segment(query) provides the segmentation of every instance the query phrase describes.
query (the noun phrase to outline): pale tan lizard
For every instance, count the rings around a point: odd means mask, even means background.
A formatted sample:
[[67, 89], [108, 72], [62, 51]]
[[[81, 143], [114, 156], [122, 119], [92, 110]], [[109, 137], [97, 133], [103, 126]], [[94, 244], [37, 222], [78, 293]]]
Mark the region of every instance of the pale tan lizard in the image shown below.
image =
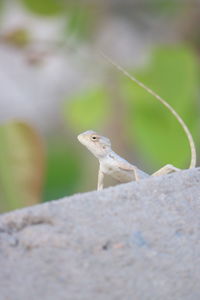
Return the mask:
[[[109, 139], [96, 133], [95, 131], [89, 130], [78, 135], [78, 140], [96, 157], [99, 161], [99, 168], [97, 189], [99, 190], [103, 189], [103, 184], [104, 174], [109, 175], [120, 182], [124, 182], [123, 183], [146, 178], [150, 176], [115, 153], [111, 148], [111, 143]], [[151, 94], [167, 108], [175, 117], [181, 125], [187, 136], [189, 143], [191, 151], [191, 157], [190, 168], [195, 167], [196, 163], [196, 151], [194, 142], [191, 134], [188, 128], [182, 119], [174, 109], [163, 99], [153, 91], [147, 87], [137, 79], [131, 75], [125, 70], [120, 66], [114, 62], [109, 58], [103, 54], [106, 59], [126, 76], [131, 80], [135, 82], [149, 93]], [[180, 170], [172, 165], [168, 164], [151, 175], [153, 176], [157, 176], [170, 173], [176, 171]]]

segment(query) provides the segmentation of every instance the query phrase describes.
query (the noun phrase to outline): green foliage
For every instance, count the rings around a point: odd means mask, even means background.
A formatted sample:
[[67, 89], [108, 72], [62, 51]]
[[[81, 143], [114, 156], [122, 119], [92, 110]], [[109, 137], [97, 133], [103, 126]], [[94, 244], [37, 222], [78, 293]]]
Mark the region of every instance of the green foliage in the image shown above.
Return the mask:
[[91, 24], [93, 20], [90, 10], [84, 5], [79, 5], [81, 4], [77, 5], [72, 5], [69, 10], [68, 12], [67, 27], [67, 34], [69, 34], [74, 36], [80, 40], [80, 39], [84, 39], [88, 37], [93, 28], [92, 24]]
[[53, 16], [57, 15], [61, 13], [63, 9], [63, 1], [59, 0], [21, 0], [24, 5], [33, 13], [43, 16]]
[[110, 107], [107, 92], [101, 87], [96, 88], [91, 88], [83, 91], [79, 93], [73, 97], [69, 100], [65, 101], [64, 106], [64, 114], [66, 119], [72, 128], [77, 130], [82, 131], [94, 128], [95, 129], [103, 126], [101, 125], [105, 123], [110, 113]]
[[[188, 166], [190, 154], [189, 153], [189, 148], [186, 144], [186, 138], [180, 126], [173, 116], [152, 96], [141, 88], [126, 80], [124, 87], [124, 93], [129, 105], [129, 113], [127, 121], [127, 129], [131, 137], [133, 137], [140, 153], [146, 158], [154, 162], [155, 168], [168, 163], [174, 164], [178, 167], [184, 167]], [[191, 130], [195, 137], [198, 129], [197, 123], [198, 119], [195, 104], [195, 98], [197, 90], [197, 81], [198, 77], [197, 70], [197, 64], [195, 55], [189, 48], [181, 47], [167, 47], [159, 49], [155, 52], [152, 61], [147, 70], [138, 74], [138, 78], [144, 83], [155, 91], [175, 108], [175, 109], [182, 117]]]
[[27, 124], [20, 122], [10, 122], [10, 123], [0, 126], [0, 195], [0, 210], [5, 211], [37, 203], [41, 200], [41, 190], [43, 179], [43, 170], [44, 158], [43, 147], [40, 139], [36, 132]]
[[60, 198], [71, 194], [76, 192], [76, 188], [80, 180], [81, 174], [81, 162], [77, 159], [79, 154], [75, 155], [74, 149], [64, 142], [59, 142], [50, 142], [48, 146], [47, 161], [46, 180], [44, 190], [44, 195], [43, 199], [46, 201]]

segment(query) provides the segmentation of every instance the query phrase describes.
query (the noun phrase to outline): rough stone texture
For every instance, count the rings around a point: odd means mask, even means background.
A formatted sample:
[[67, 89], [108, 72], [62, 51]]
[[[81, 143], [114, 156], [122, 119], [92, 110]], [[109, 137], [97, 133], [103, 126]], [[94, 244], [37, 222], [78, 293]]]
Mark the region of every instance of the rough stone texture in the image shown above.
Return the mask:
[[0, 219], [0, 300], [94, 300], [155, 300], [160, 299], [200, 300], [200, 169], [195, 169], [155, 178], [149, 178], [138, 183], [134, 182], [103, 190], [102, 192], [92, 192], [84, 194], [80, 194], [57, 201], [28, 208], [2, 215]]

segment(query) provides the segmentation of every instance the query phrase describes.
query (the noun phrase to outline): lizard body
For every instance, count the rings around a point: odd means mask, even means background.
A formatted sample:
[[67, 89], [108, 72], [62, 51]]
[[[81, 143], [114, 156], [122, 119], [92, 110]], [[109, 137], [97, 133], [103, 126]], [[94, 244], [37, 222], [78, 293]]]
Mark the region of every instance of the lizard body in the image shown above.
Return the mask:
[[[99, 190], [103, 188], [103, 183], [104, 175], [109, 175], [119, 182], [124, 183], [136, 180], [146, 179], [149, 175], [130, 163], [128, 161], [121, 157], [112, 150], [110, 140], [106, 137], [100, 135], [93, 130], [89, 130], [78, 135], [79, 142], [83, 144], [99, 161], [99, 167], [98, 184], [97, 189]], [[156, 173], [152, 175], [157, 175]]]

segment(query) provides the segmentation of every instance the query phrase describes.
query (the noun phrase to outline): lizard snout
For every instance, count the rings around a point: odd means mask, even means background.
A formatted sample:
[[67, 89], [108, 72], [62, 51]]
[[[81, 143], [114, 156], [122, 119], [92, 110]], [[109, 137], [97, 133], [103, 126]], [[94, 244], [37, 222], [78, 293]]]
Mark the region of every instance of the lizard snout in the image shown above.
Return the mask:
[[83, 144], [83, 138], [84, 140], [83, 134], [79, 134], [77, 137], [77, 138], [81, 144], [82, 142]]

